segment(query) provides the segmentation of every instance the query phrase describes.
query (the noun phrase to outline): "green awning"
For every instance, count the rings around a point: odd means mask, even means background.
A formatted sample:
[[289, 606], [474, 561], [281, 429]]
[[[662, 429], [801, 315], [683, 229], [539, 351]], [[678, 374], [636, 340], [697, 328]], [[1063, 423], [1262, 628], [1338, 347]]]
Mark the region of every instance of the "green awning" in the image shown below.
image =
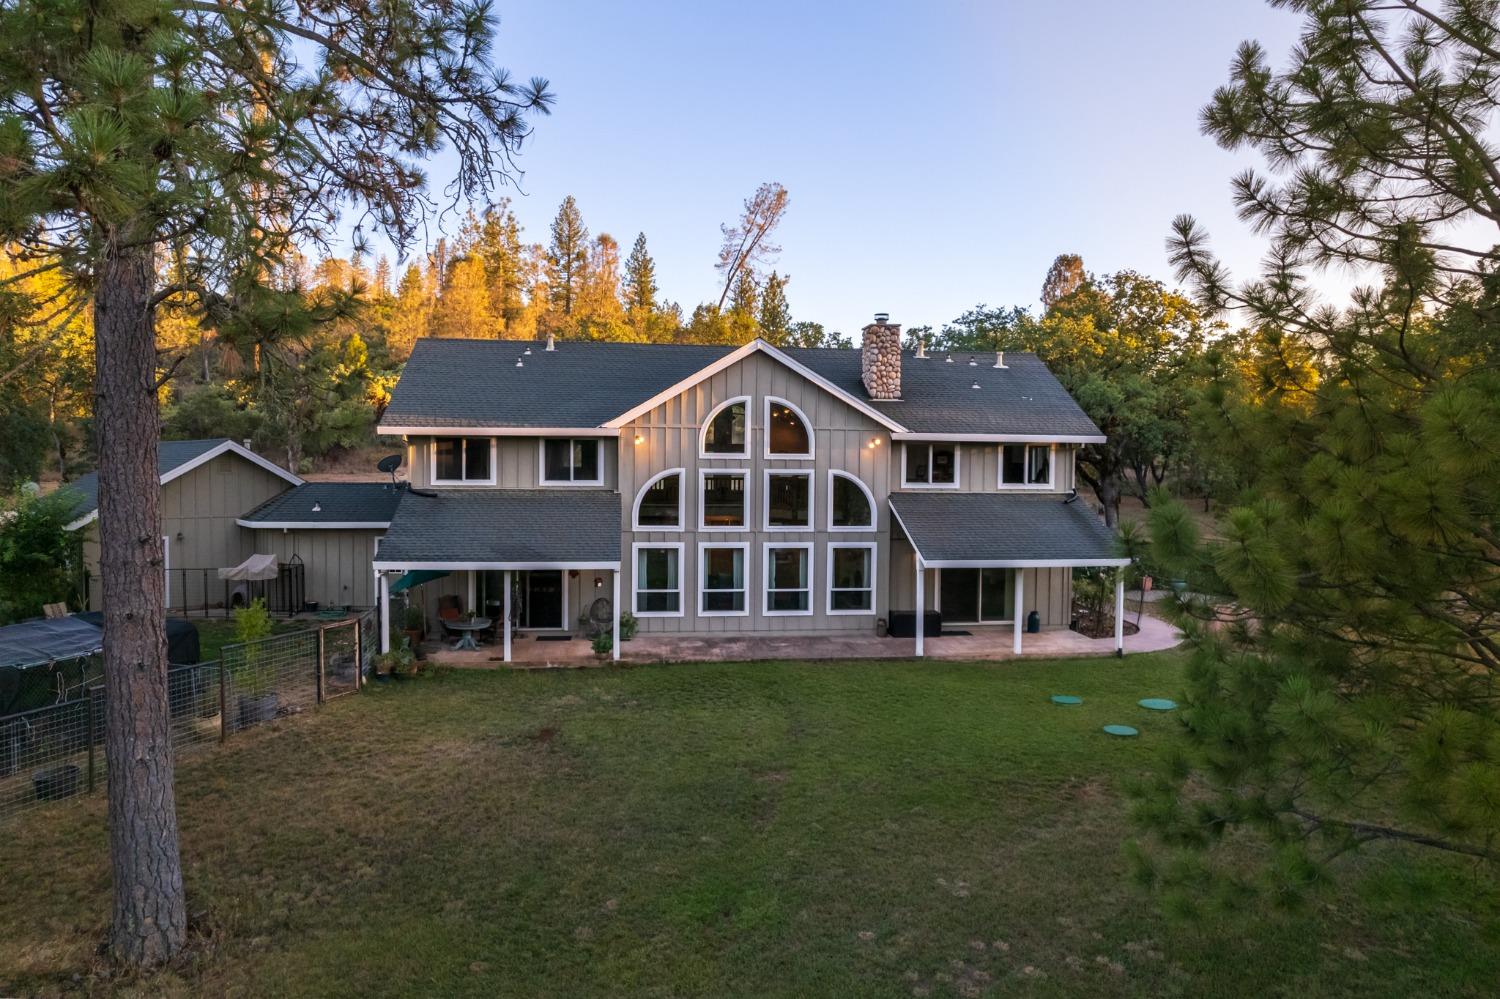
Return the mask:
[[444, 577], [451, 574], [447, 571], [433, 570], [410, 570], [389, 587], [389, 593], [395, 594], [436, 579]]

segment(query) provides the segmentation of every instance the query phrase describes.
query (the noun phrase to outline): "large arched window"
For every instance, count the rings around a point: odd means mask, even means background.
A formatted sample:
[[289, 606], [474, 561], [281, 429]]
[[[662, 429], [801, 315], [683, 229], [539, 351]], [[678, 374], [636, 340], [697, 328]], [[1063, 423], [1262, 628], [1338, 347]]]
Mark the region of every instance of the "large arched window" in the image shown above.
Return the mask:
[[767, 395], [765, 402], [765, 450], [767, 458], [813, 458], [813, 442], [810, 422], [802, 411], [786, 400]]
[[632, 523], [634, 530], [681, 530], [683, 525], [683, 469], [677, 468], [661, 472], [646, 482], [635, 499]]
[[701, 430], [700, 457], [749, 457], [749, 446], [748, 395], [725, 401], [711, 411]]
[[833, 531], [873, 531], [876, 527], [874, 499], [869, 490], [861, 480], [845, 471], [831, 470], [829, 488], [829, 529]]

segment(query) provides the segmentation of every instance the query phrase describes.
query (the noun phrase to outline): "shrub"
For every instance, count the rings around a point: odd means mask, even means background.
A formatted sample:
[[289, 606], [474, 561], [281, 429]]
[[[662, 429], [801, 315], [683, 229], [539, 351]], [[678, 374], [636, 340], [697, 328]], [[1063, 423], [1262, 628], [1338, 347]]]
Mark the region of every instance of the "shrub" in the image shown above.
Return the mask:
[[592, 648], [595, 653], [602, 656], [611, 652], [613, 648], [613, 642], [612, 635], [608, 632], [604, 632], [594, 638], [592, 642]]

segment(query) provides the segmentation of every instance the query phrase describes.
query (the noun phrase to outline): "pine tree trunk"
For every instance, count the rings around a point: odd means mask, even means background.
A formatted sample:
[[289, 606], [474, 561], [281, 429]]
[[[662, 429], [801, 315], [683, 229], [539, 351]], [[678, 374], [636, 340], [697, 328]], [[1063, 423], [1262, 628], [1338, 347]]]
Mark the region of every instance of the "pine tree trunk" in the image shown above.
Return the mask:
[[110, 851], [114, 893], [111, 950], [118, 960], [136, 966], [155, 964], [173, 957], [185, 944], [186, 918], [175, 802], [166, 665], [163, 558], [157, 460], [160, 424], [155, 387], [154, 332], [150, 301], [154, 274], [149, 248], [119, 248], [113, 243], [101, 262], [94, 302], [96, 421], [98, 439], [100, 564], [104, 617], [104, 651]]

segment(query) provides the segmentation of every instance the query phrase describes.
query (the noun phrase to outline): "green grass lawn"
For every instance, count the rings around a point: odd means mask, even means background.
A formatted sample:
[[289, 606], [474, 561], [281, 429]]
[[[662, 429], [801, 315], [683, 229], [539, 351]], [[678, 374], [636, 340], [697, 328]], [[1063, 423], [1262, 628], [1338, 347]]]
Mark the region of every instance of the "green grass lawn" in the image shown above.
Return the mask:
[[[31, 813], [3, 830], [12, 850], [0, 896], [0, 994], [82, 989], [155, 995], [874, 996], [951, 995], [1383, 996], [1492, 995], [1500, 974], [1500, 912], [1494, 877], [1476, 866], [1395, 849], [1377, 849], [1343, 870], [1347, 880], [1293, 917], [1254, 912], [1196, 922], [1168, 921], [1128, 879], [1120, 845], [1130, 831], [1119, 787], [1165, 744], [1175, 719], [1136, 708], [1139, 697], [1178, 691], [1179, 659], [1145, 655], [1119, 660], [983, 664], [863, 662], [679, 665], [620, 670], [448, 673], [347, 698], [183, 761], [179, 797], [194, 952], [183, 964], [137, 982], [106, 978], [96, 955], [109, 909], [103, 796]], [[1115, 720], [1139, 726], [1141, 739], [1114, 740], [1097, 730]], [[1083, 707], [1050, 706], [1052, 692], [1083, 694]]]

